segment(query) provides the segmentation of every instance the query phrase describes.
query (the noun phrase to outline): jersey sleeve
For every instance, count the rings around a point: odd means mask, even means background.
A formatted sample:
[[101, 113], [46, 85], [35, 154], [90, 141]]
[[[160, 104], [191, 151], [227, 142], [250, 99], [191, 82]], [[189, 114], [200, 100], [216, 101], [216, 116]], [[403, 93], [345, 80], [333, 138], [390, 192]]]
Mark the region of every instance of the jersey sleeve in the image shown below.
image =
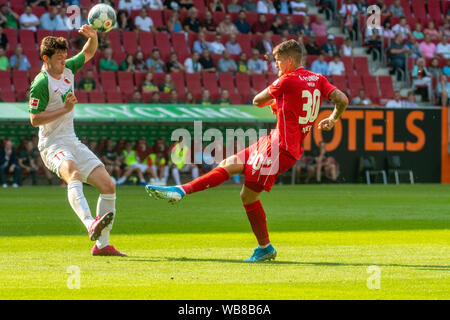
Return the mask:
[[39, 113], [45, 110], [47, 106], [49, 101], [48, 80], [45, 72], [41, 72], [34, 80], [31, 85], [30, 89], [29, 112], [32, 113]]
[[325, 96], [328, 100], [329, 98], [329, 97], [332, 92], [337, 89], [335, 86], [330, 83], [326, 77], [322, 76], [321, 77], [321, 92], [322, 96]]
[[74, 74], [84, 66], [85, 61], [85, 57], [83, 52], [81, 52], [79, 53], [73, 57], [67, 60], [66, 61], [66, 67], [72, 71], [73, 73]]
[[281, 95], [283, 90], [283, 85], [285, 81], [285, 78], [282, 76], [274, 81], [269, 87], [268, 89], [268, 93], [271, 97], [275, 99]]

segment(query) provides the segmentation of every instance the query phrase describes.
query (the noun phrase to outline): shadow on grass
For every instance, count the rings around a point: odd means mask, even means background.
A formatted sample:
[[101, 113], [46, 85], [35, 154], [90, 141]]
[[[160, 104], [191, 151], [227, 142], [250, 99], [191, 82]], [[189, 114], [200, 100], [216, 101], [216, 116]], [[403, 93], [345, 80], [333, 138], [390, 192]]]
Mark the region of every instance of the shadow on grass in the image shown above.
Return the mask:
[[[261, 265], [282, 265], [315, 266], [338, 267], [366, 267], [374, 265], [381, 267], [393, 267], [414, 268], [418, 268], [419, 270], [442, 271], [450, 271], [450, 265], [415, 265], [393, 264], [365, 263], [355, 263], [333, 262], [308, 262], [271, 260], [256, 264]], [[226, 263], [249, 264], [254, 264], [242, 260], [234, 259], [225, 259], [203, 258], [192, 258], [182, 257], [178, 258], [174, 257], [134, 257], [130, 256], [129, 258], [123, 261], [150, 262], [211, 262]]]

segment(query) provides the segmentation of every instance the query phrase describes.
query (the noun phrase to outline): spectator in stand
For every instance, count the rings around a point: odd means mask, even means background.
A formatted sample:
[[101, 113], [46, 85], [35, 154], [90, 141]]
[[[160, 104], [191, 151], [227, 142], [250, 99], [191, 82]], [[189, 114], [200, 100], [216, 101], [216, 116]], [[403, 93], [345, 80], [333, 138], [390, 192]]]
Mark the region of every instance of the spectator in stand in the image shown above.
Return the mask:
[[136, 54], [136, 57], [134, 61], [135, 69], [135, 71], [140, 72], [145, 72], [147, 71], [147, 67], [143, 52], [142, 51], [138, 51]]
[[11, 8], [5, 3], [4, 3], [0, 5], [0, 14], [3, 18], [3, 21], [2, 26], [5, 27], [9, 27], [18, 30], [18, 27], [17, 22], [20, 18], [18, 14], [11, 10]]
[[274, 47], [274, 43], [273, 43], [272, 38], [273, 34], [272, 31], [267, 31], [266, 33], [265, 31], [263, 38], [257, 43], [256, 47], [258, 50], [260, 54], [264, 54], [269, 55], [271, 54]]
[[[405, 71], [406, 63], [406, 53], [408, 52], [408, 48], [404, 45], [403, 44], [403, 39], [402, 35], [398, 35], [392, 43], [388, 50], [389, 62], [389, 64], [393, 67], [391, 71], [390, 72], [391, 75], [395, 73], [398, 69]], [[400, 74], [397, 78], [399, 79]]]
[[308, 9], [304, 1], [298, 0], [292, 0], [291, 2], [292, 14], [301, 15], [306, 16]]
[[418, 108], [418, 103], [417, 105], [415, 97], [414, 92], [409, 91], [407, 95], [407, 100], [403, 101], [403, 107], [406, 108]]
[[287, 0], [275, 0], [274, 3], [274, 5], [278, 14], [292, 14], [292, 11], [291, 2]]
[[215, 22], [214, 23], [213, 15], [210, 11], [206, 11], [205, 14], [204, 21], [201, 28], [204, 32], [209, 33], [209, 34], [216, 33], [217, 26]]
[[431, 41], [431, 37], [429, 34], [425, 34], [424, 41], [421, 42], [419, 47], [420, 53], [423, 58], [432, 58], [435, 56], [436, 52], [436, 45], [432, 42]]
[[222, 43], [222, 38], [220, 34], [218, 32], [215, 37], [215, 41], [213, 42], [209, 42], [209, 49], [211, 52], [212, 53], [221, 55], [225, 49], [225, 47]]
[[164, 81], [160, 84], [159, 89], [159, 91], [165, 93], [169, 93], [173, 90], [176, 90], [176, 87], [174, 82], [173, 81], [170, 73], [166, 73], [165, 76]]
[[186, 10], [190, 10], [193, 6], [194, 8], [194, 5], [193, 0], [179, 0], [180, 8]]
[[0, 146], [0, 182], [3, 188], [7, 188], [7, 184], [6, 177], [7, 174], [13, 174], [14, 178], [12, 187], [16, 188], [19, 186], [21, 179], [21, 172], [20, 168], [18, 164], [17, 154], [12, 142], [10, 139], [5, 139], [3, 147]]
[[[383, 34], [384, 38], [390, 39], [394, 39], [395, 38], [395, 34], [393, 30], [392, 29], [390, 19], [386, 19], [384, 23], [383, 24]], [[403, 39], [403, 36], [402, 37]]]
[[206, 72], [216, 72], [216, 70], [213, 59], [212, 58], [209, 50], [203, 50], [202, 55], [201, 59], [200, 57], [200, 62], [202, 66], [203, 71]]
[[267, 72], [267, 63], [259, 57], [259, 51], [256, 49], [252, 49], [252, 57], [248, 60], [247, 65], [248, 70], [249, 74], [266, 74]]
[[[367, 10], [369, 6], [369, 5], [366, 0], [357, 0], [355, 4], [357, 6], [358, 10], [361, 15], [367, 15]], [[332, 1], [327, 0], [330, 2]]]
[[422, 31], [422, 26], [419, 22], [415, 24], [415, 30], [413, 32], [414, 37], [418, 40], [420, 40], [424, 39], [424, 33]]
[[176, 52], [172, 52], [170, 55], [169, 61], [166, 64], [166, 68], [167, 72], [184, 72], [186, 71], [186, 67], [182, 63], [178, 61], [178, 56]]
[[160, 98], [160, 94], [159, 91], [154, 91], [156, 92], [153, 92], [151, 100], [148, 102], [151, 104], [162, 104], [162, 102]]
[[200, 60], [200, 56], [199, 52], [195, 51], [194, 51], [191, 57], [187, 58], [184, 63], [186, 73], [198, 73], [202, 71], [202, 67], [199, 61]]
[[237, 66], [234, 60], [230, 58], [230, 54], [229, 51], [225, 50], [223, 53], [223, 57], [218, 61], [218, 72], [236, 72], [237, 70]]
[[230, 54], [235, 55], [239, 55], [242, 51], [240, 44], [237, 42], [237, 38], [236, 34], [231, 34], [229, 38], [229, 41], [225, 44], [226, 50], [228, 50]]
[[448, 38], [445, 36], [443, 36], [440, 43], [437, 45], [436, 50], [436, 55], [442, 58], [446, 58], [446, 59], [450, 58], [450, 45], [448, 42]]
[[0, 70], [4, 70], [9, 71], [10, 68], [9, 61], [5, 54], [5, 50], [1, 47], [0, 48]]
[[211, 0], [209, 3], [208, 9], [212, 12], [217, 12], [215, 11], [222, 12], [226, 12], [225, 7], [222, 2], [221, 0]]
[[439, 32], [441, 36], [447, 36], [445, 37], [450, 38], [450, 24], [448, 19], [446, 17], [442, 22], [440, 27], [439, 28]]
[[329, 75], [328, 63], [324, 60], [325, 57], [323, 53], [321, 53], [318, 57], [318, 59], [314, 60], [311, 66], [311, 70], [312, 72], [321, 74], [327, 76]]
[[345, 75], [345, 68], [343, 63], [340, 59], [339, 53], [338, 55], [337, 52], [334, 56], [333, 60], [329, 62], [328, 67], [330, 75], [338, 75], [342, 76]]
[[119, 10], [117, 14], [117, 26], [119, 30], [124, 31], [131, 31], [134, 29], [131, 17], [128, 16], [128, 12], [125, 10]]
[[321, 36], [319, 37], [325, 36], [328, 34], [326, 25], [323, 21], [323, 17], [321, 15], [317, 15], [316, 18], [315, 23], [314, 21], [311, 25], [312, 33], [317, 36]]
[[147, 59], [146, 63], [148, 70], [148, 71], [155, 72], [164, 72], [165, 70], [165, 64], [163, 60], [161, 59], [159, 49], [153, 47], [152, 52], [152, 56], [148, 59]]
[[356, 19], [359, 15], [358, 9], [356, 5], [354, 4], [352, 0], [346, 0], [344, 5], [343, 3], [339, 11], [339, 12], [341, 19], [341, 25], [344, 29], [344, 31], [350, 38], [355, 39], [357, 31], [356, 29], [357, 29]]
[[58, 8], [54, 7], [50, 9], [49, 10], [49, 11], [43, 14], [40, 18], [40, 27], [41, 29], [52, 30], [52, 31], [57, 29], [58, 23]]
[[438, 30], [436, 29], [435, 24], [433, 20], [431, 20], [427, 23], [427, 27], [424, 30], [424, 36], [429, 35], [432, 41], [433, 40], [439, 39], [440, 35]]
[[303, 23], [299, 25], [299, 30], [302, 35], [305, 36], [305, 35], [310, 37], [313, 38], [316, 36], [313, 31], [312, 27], [310, 23], [310, 18], [309, 16], [305, 16], [303, 19]]
[[[383, 27], [376, 28], [372, 28], [372, 27], [368, 25], [365, 30], [365, 43], [368, 47], [367, 51], [365, 52], [368, 54], [372, 54], [372, 58], [375, 59], [376, 57], [380, 57], [381, 53], [383, 31]], [[376, 52], [379, 54], [377, 55], [376, 55], [372, 52]]]
[[205, 33], [204, 31], [200, 31], [198, 34], [198, 39], [194, 42], [193, 47], [193, 51], [197, 52], [201, 54], [202, 54], [204, 50], [208, 50], [210, 49], [210, 45], [209, 44], [205, 39]]
[[257, 3], [257, 13], [262, 14], [276, 14], [277, 12], [271, 0], [259, 0]]
[[405, 17], [403, 15], [400, 19], [399, 23], [393, 26], [395, 27], [391, 28], [395, 35], [402, 34], [404, 39], [407, 39], [411, 33], [410, 28]]
[[276, 65], [276, 62], [274, 57], [272, 54], [268, 54], [267, 57], [267, 64], [268, 72], [269, 74], [273, 74], [278, 75], [279, 70], [278, 69]]
[[242, 73], [248, 73], [247, 60], [247, 56], [245, 52], [242, 52], [239, 57], [239, 59], [237, 63], [237, 72]]
[[397, 17], [403, 17], [404, 15], [403, 7], [401, 5], [400, 0], [394, 0], [394, 2], [389, 8], [390, 13], [391, 11], [392, 16]]
[[116, 71], [118, 70], [118, 66], [116, 61], [113, 59], [112, 58], [112, 49], [110, 48], [108, 48], [104, 50], [104, 57], [100, 59], [99, 66], [99, 70], [102, 71]]
[[409, 37], [408, 43], [407, 41], [405, 45], [407, 47], [408, 51], [408, 56], [413, 58], [417, 58], [421, 57], [419, 48], [419, 44], [414, 36], [411, 34]]
[[198, 102], [198, 104], [207, 105], [211, 104], [210, 95], [209, 90], [204, 89], [202, 92], [202, 94], [201, 98]]
[[[107, 38], [107, 34], [105, 33], [98, 33], [98, 51], [103, 52], [105, 49], [110, 48], [111, 48], [111, 43], [109, 39]], [[82, 39], [82, 38], [86, 38], [83, 36], [81, 37], [77, 37], [80, 39], [77, 44], [78, 46], [78, 48], [82, 48], [87, 41], [86, 39]]]
[[121, 169], [120, 170], [121, 162], [118, 154], [114, 147], [114, 143], [112, 139], [107, 139], [105, 148], [103, 150], [100, 156], [101, 159], [104, 164], [107, 171], [113, 179], [114, 184], [118, 178], [119, 180]]
[[183, 102], [179, 100], [178, 99], [178, 95], [176, 90], [172, 90], [170, 93], [170, 97], [168, 101], [167, 100], [167, 104], [182, 104]]
[[372, 102], [367, 96], [366, 98], [366, 93], [364, 88], [361, 88], [359, 91], [358, 96], [357, 96], [352, 100], [352, 104], [358, 106], [364, 106], [371, 105], [372, 103]]
[[252, 12], [256, 13], [257, 11], [257, 3], [256, 5], [255, 0], [244, 0], [242, 4], [243, 9], [247, 12]]
[[201, 27], [199, 19], [197, 18], [198, 14], [198, 10], [194, 7], [192, 7], [188, 12], [188, 16], [184, 19], [183, 24], [184, 30], [187, 32], [192, 32], [197, 33], [200, 31], [200, 27]]
[[39, 168], [37, 164], [37, 160], [40, 156], [39, 152], [36, 153], [34, 150], [33, 143], [30, 139], [25, 142], [25, 147], [20, 151], [18, 156], [17, 163], [23, 173], [28, 174], [31, 176], [33, 186], [37, 185], [37, 172]]
[[238, 0], [231, 0], [231, 1], [227, 6], [227, 11], [230, 12], [236, 12], [236, 13], [241, 11], [242, 10], [242, 6], [238, 3]]
[[170, 10], [173, 10], [178, 11], [180, 8], [179, 0], [165, 0], [164, 3], [164, 7]]
[[[291, 35], [296, 35], [300, 33], [301, 33], [299, 28], [293, 21], [292, 16], [289, 15], [285, 17], [285, 23], [282, 28], [288, 32], [290, 36]], [[310, 26], [309, 26], [305, 28], [310, 28]]]
[[238, 18], [234, 23], [240, 33], [247, 34], [251, 31], [251, 28], [249, 24], [246, 20], [246, 14], [244, 10], [241, 10], [239, 13]]
[[142, 97], [141, 93], [137, 90], [136, 89], [133, 93], [133, 94], [132, 98], [128, 101], [128, 103], [133, 104], [138, 104], [143, 103], [142, 98]]
[[23, 70], [27, 71], [31, 66], [26, 56], [24, 55], [23, 54], [23, 50], [21, 45], [17, 44], [15, 52], [15, 55], [11, 56], [10, 59], [10, 66], [12, 70]]
[[135, 17], [134, 24], [135, 26], [138, 31], [152, 32], [156, 32], [156, 29], [154, 25], [153, 21], [148, 15], [147, 9], [143, 8], [142, 10], [141, 8], [139, 15]]
[[239, 32], [236, 26], [232, 23], [231, 16], [230, 14], [226, 14], [223, 21], [218, 24], [217, 30], [219, 33], [224, 34], [230, 35], [231, 34], [235, 34]]
[[196, 104], [196, 103], [193, 93], [189, 91], [187, 91], [185, 95], [185, 99], [184, 103], [187, 104]]
[[403, 106], [403, 104], [401, 98], [400, 91], [396, 90], [395, 92], [394, 90], [394, 99], [388, 101], [386, 105], [386, 108], [402, 108]]
[[91, 91], [96, 90], [96, 82], [94, 78], [94, 73], [92, 69], [88, 69], [78, 84], [78, 89], [80, 90], [87, 91]]
[[130, 176], [134, 173], [136, 173], [139, 179], [141, 186], [146, 184], [144, 177], [144, 171], [145, 173], [148, 166], [141, 164], [141, 160], [138, 156], [136, 150], [134, 150], [130, 141], [125, 142], [125, 148], [122, 152], [121, 157], [126, 166], [123, 174], [117, 181], [117, 185], [121, 185], [125, 183]]
[[281, 34], [283, 30], [283, 21], [281, 17], [281, 16], [276, 15], [271, 25], [270, 29], [273, 33], [277, 35], [281, 35]]
[[57, 24], [55, 30], [60, 31], [68, 31], [71, 29], [69, 28], [72, 24], [72, 22], [71, 22], [66, 14], [66, 10], [65, 8], [61, 8], [59, 11], [59, 13], [56, 18], [57, 18]]
[[[425, 59], [421, 58], [416, 60], [416, 64], [413, 68], [411, 73], [412, 81], [412, 88], [420, 92], [422, 96], [422, 101], [428, 100], [428, 101], [432, 102], [432, 82], [431, 75], [425, 65]], [[422, 90], [424, 85], [426, 86], [426, 90]]]
[[447, 64], [448, 65], [444, 66], [443, 70], [443, 74], [447, 76], [450, 76], [450, 59], [447, 59]]
[[230, 99], [229, 98], [229, 94], [228, 90], [224, 89], [223, 89], [221, 93], [220, 99], [216, 100], [215, 104], [220, 105], [231, 105], [232, 103]]
[[153, 75], [151, 72], [147, 72], [144, 80], [141, 84], [141, 89], [143, 93], [149, 93], [158, 92], [159, 90], [158, 86], [154, 83], [153, 79]]
[[265, 32], [270, 30], [270, 26], [267, 22], [267, 18], [265, 14], [259, 14], [258, 17], [258, 21], [257, 21], [252, 25], [251, 30], [254, 33], [258, 34], [262, 34]]
[[353, 57], [353, 48], [352, 41], [350, 38], [346, 38], [344, 42], [341, 47], [340, 52], [341, 56], [344, 56]]
[[[99, 0], [98, 3], [101, 3], [106, 4], [114, 8], [115, 6], [115, 1], [107, 0]], [[76, 1], [81, 2], [80, 0], [73, 0], [71, 1]]]
[[428, 69], [429, 72], [432, 77], [440, 77], [442, 74], [442, 70], [440, 67], [440, 63], [438, 58], [436, 57], [432, 59], [430, 63], [430, 67]]
[[134, 72], [136, 71], [136, 67], [134, 62], [134, 58], [132, 54], [127, 54], [125, 60], [121, 63], [119, 67], [119, 71], [125, 71]]
[[0, 48], [4, 49], [5, 51], [9, 50], [9, 45], [7, 36], [3, 33], [3, 28], [4, 27], [0, 26]]
[[145, 8], [153, 10], [163, 10], [164, 8], [164, 7], [161, 0], [142, 0], [142, 3]]
[[321, 49], [329, 56], [334, 56], [334, 55], [339, 53], [338, 47], [337, 46], [334, 41], [334, 35], [330, 34], [329, 34], [327, 38], [327, 42], [326, 42], [323, 44]]
[[384, 0], [378, 0], [374, 3], [381, 9], [381, 15], [383, 16], [390, 17], [392, 15], [388, 8], [384, 2]]
[[336, 182], [338, 174], [338, 165], [335, 159], [327, 153], [326, 149], [326, 145], [324, 141], [319, 142], [319, 149], [314, 150], [313, 155], [314, 161], [312, 165], [308, 166], [308, 172], [307, 176], [305, 180], [305, 184], [309, 183], [310, 180], [315, 174], [316, 178], [316, 182], [321, 183], [322, 174], [323, 170], [326, 176], [326, 177], [335, 182]]
[[441, 107], [446, 107], [449, 105], [450, 91], [450, 83], [447, 79], [447, 75], [441, 75], [437, 84], [436, 88], [436, 92], [438, 99], [438, 104], [443, 106]]
[[26, 6], [25, 11], [20, 17], [20, 28], [25, 30], [29, 30], [36, 31], [36, 27], [40, 24], [40, 22], [37, 16], [32, 13], [32, 9], [30, 6]]

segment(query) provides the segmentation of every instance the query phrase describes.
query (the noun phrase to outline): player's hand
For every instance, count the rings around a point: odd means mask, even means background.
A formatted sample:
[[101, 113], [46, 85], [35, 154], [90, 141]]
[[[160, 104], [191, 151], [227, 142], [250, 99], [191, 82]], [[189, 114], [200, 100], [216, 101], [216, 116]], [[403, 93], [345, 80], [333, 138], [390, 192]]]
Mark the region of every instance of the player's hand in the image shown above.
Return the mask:
[[327, 118], [326, 118], [321, 121], [318, 126], [319, 129], [325, 131], [329, 131], [334, 127], [335, 123], [331, 117]]
[[65, 103], [64, 107], [68, 109], [68, 112], [72, 111], [74, 107], [75, 104], [79, 102], [78, 101], [76, 97], [73, 92], [69, 92], [66, 97], [65, 102]]
[[90, 25], [84, 24], [78, 31], [78, 32], [88, 38], [92, 38], [97, 37], [97, 33]]

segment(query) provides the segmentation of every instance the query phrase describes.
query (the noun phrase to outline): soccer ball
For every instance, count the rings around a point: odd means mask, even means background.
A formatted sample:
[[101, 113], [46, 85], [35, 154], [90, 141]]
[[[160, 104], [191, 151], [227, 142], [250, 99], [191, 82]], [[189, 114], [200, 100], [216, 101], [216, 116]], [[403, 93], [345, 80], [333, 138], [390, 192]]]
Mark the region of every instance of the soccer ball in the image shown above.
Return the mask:
[[113, 29], [116, 23], [116, 14], [114, 10], [111, 6], [104, 4], [97, 4], [90, 9], [88, 16], [88, 21], [94, 30], [105, 33]]

